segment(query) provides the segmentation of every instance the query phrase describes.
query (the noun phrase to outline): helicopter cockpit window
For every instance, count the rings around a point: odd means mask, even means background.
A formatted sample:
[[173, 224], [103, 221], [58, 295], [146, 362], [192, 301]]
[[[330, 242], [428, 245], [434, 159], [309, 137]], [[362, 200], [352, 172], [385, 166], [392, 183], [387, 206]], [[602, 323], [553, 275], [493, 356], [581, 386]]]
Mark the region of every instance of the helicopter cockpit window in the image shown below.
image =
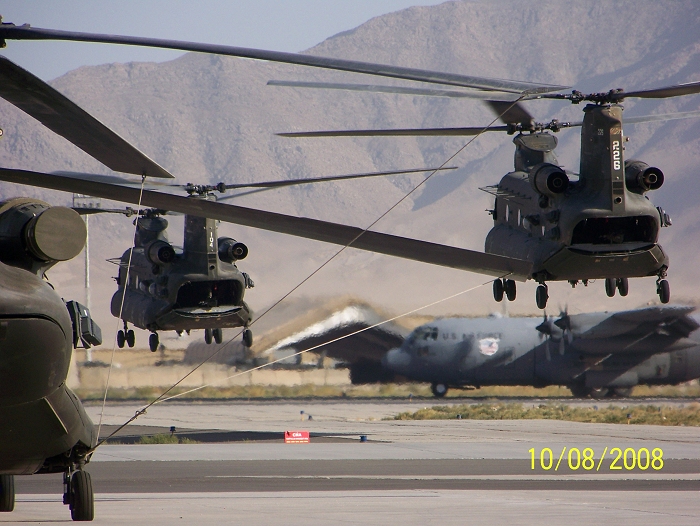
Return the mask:
[[427, 341], [429, 340], [436, 341], [438, 337], [438, 329], [435, 327], [420, 327], [414, 331], [413, 340], [422, 340]]

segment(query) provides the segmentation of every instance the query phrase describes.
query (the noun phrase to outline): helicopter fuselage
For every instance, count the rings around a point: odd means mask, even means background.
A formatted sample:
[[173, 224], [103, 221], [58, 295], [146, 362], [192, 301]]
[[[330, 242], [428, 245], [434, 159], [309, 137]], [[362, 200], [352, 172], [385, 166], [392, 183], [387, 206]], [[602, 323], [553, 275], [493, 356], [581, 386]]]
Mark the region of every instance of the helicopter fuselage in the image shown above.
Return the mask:
[[252, 280], [236, 267], [235, 261], [246, 256], [247, 247], [229, 238], [218, 238], [216, 220], [186, 215], [183, 251], [175, 251], [164, 236], [168, 222], [161, 218], [137, 218], [137, 233], [135, 247], [127, 251], [121, 256], [117, 291], [112, 298], [111, 307], [112, 314], [142, 329], [153, 331], [162, 330], [186, 331], [196, 329], [217, 329], [247, 326], [251, 319], [250, 309], [243, 300], [246, 287], [252, 286]]

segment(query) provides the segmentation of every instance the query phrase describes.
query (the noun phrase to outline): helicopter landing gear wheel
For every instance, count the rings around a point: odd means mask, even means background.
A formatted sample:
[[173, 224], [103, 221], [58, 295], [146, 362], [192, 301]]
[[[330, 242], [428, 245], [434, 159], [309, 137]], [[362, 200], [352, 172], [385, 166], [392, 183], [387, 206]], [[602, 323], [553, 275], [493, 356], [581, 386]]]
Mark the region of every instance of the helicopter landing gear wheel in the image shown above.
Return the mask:
[[0, 512], [11, 512], [14, 510], [15, 502], [15, 492], [14, 475], [2, 474], [4, 475], [0, 475]]
[[657, 293], [660, 299], [661, 303], [666, 304], [670, 301], [670, 286], [667, 280], [663, 279], [657, 282]]
[[606, 293], [608, 297], [614, 297], [616, 291], [617, 283], [617, 279], [615, 278], [606, 278], [605, 281], [605, 287]]
[[504, 289], [507, 299], [512, 302], [516, 299], [516, 284], [514, 280], [509, 279], [504, 281]]
[[156, 352], [158, 348], [159, 344], [159, 338], [158, 334], [154, 332], [149, 337], [149, 348], [152, 352]]
[[213, 336], [215, 343], [220, 344], [222, 343], [223, 339], [223, 333], [221, 328], [216, 328], [212, 330]]
[[544, 284], [540, 284], [536, 290], [536, 304], [539, 309], [545, 309], [547, 304], [548, 298], [548, 287]]
[[125, 332], [123, 330], [119, 330], [117, 333], [117, 345], [120, 349], [124, 348], [126, 340]]
[[213, 339], [213, 334], [212, 329], [206, 328], [208, 329], [205, 329], [204, 337], [206, 345], [207, 344], [211, 344]]
[[135, 344], [135, 335], [133, 330], [128, 330], [125, 335], [126, 344], [127, 344], [129, 348], [133, 348]]
[[448, 390], [448, 388], [446, 384], [442, 383], [437, 383], [437, 382], [431, 384], [431, 390], [434, 396], [438, 398], [441, 398], [445, 396]]
[[243, 335], [243, 344], [247, 347], [251, 347], [253, 343], [253, 334], [251, 330], [246, 328], [243, 332], [242, 337]]
[[504, 294], [504, 289], [503, 282], [500, 278], [493, 281], [493, 292], [494, 298], [496, 302], [502, 302]]
[[628, 295], [629, 289], [628, 278], [618, 278], [617, 281], [617, 289], [620, 295], [620, 296], [624, 297]]
[[73, 521], [92, 521], [94, 518], [94, 496], [90, 473], [80, 470], [74, 473], [70, 479], [69, 498], [69, 505], [71, 512], [71, 517]]

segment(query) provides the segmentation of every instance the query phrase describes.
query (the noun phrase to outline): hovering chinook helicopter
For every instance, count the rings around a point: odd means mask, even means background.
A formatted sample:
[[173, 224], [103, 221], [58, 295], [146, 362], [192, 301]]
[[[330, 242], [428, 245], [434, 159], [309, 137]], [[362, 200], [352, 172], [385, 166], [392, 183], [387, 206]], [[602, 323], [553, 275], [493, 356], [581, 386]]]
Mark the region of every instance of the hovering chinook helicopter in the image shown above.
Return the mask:
[[[661, 170], [623, 159], [622, 102], [625, 98], [664, 98], [700, 93], [700, 82], [636, 91], [611, 90], [605, 93], [559, 93], [568, 87], [478, 77], [308, 55], [157, 39], [71, 32], [1, 24], [0, 39], [59, 40], [125, 44], [210, 53], [302, 65], [473, 89], [461, 92], [399, 87], [309, 83], [305, 86], [368, 91], [477, 98], [488, 101], [505, 121], [505, 126], [439, 129], [367, 130], [312, 132], [285, 135], [298, 136], [478, 135], [486, 131], [517, 132], [515, 169], [490, 190], [497, 195], [493, 213], [495, 224], [486, 241], [486, 253], [428, 243], [342, 225], [229, 206], [227, 210], [209, 207], [212, 217], [284, 233], [495, 276], [494, 299], [516, 299], [516, 281], [537, 280], [537, 307], [545, 308], [548, 298], [547, 282], [560, 280], [576, 284], [604, 278], [608, 295], [627, 293], [629, 277], [657, 276], [657, 293], [664, 304], [670, 300], [670, 288], [666, 278], [669, 262], [658, 241], [659, 228], [670, 225], [669, 217], [645, 198], [644, 193], [660, 186], [664, 179]], [[518, 102], [533, 99], [555, 99], [586, 103], [583, 122], [537, 124]], [[578, 181], [571, 181], [554, 157], [555, 137], [548, 132], [571, 126], [582, 126], [581, 165]], [[0, 179], [58, 189], [82, 188], [74, 191], [104, 196], [108, 189], [48, 180], [39, 173], [2, 169]], [[661, 116], [638, 117], [638, 122], [697, 116], [699, 112]], [[153, 203], [163, 198], [149, 195]]]
[[[626, 97], [646, 97], [693, 93], [700, 88], [700, 83], [678, 87], [628, 93], [618, 90], [600, 94], [584, 95], [575, 91], [570, 95], [541, 94], [521, 97], [517, 100], [546, 98], [567, 99], [574, 103], [594, 101], [585, 107], [583, 122], [560, 122], [538, 123], [518, 102], [486, 100], [506, 126], [437, 129], [366, 130], [281, 133], [285, 137], [322, 137], [450, 135], [477, 135], [485, 131], [504, 131], [515, 136], [514, 170], [504, 176], [497, 185], [481, 188], [495, 196], [494, 208], [489, 211], [495, 222], [485, 241], [486, 252], [532, 262], [530, 277], [539, 283], [536, 292], [537, 307], [544, 309], [549, 298], [546, 281], [567, 281], [573, 286], [595, 279], [604, 279], [607, 296], [613, 297], [617, 289], [622, 296], [628, 295], [629, 277], [657, 276], [656, 291], [662, 303], [669, 303], [670, 287], [666, 277], [669, 261], [658, 242], [659, 228], [671, 226], [671, 219], [663, 209], [654, 206], [645, 194], [662, 186], [665, 177], [661, 170], [638, 160], [625, 160], [623, 155], [622, 108], [617, 102]], [[554, 153], [558, 139], [550, 133], [574, 126], [581, 126], [581, 163], [578, 178], [572, 180], [558, 162]], [[496, 279], [493, 285], [494, 299], [500, 302], [505, 297], [512, 302], [516, 296], [516, 285], [514, 279]], [[629, 119], [632, 123], [700, 116], [700, 111]], [[271, 84], [304, 87], [324, 87], [322, 83], [275, 82]], [[352, 85], [331, 84], [330, 89], [353, 89]], [[433, 94], [428, 91], [413, 90], [413, 94]], [[363, 86], [364, 91], [372, 91], [373, 86]]]
[[166, 234], [167, 220], [161, 216], [165, 214], [164, 210], [152, 209], [137, 211], [126, 209], [125, 215], [137, 214], [134, 246], [115, 261], [119, 266], [117, 281], [118, 289], [111, 301], [111, 313], [124, 321], [124, 329], [117, 332], [117, 345], [133, 347], [135, 343], [135, 332], [127, 327], [129, 322], [142, 329], [151, 331], [148, 348], [155, 353], [159, 345], [158, 330], [190, 331], [194, 329], [205, 329], [205, 342], [222, 343], [222, 328], [245, 327], [242, 340], [249, 348], [252, 344], [252, 332], [247, 327], [252, 318], [252, 313], [243, 299], [245, 289], [255, 286], [249, 275], [238, 270], [235, 263], [248, 255], [247, 246], [229, 237], [218, 237], [216, 221], [189, 215], [185, 216], [184, 249], [178, 252], [168, 241]]

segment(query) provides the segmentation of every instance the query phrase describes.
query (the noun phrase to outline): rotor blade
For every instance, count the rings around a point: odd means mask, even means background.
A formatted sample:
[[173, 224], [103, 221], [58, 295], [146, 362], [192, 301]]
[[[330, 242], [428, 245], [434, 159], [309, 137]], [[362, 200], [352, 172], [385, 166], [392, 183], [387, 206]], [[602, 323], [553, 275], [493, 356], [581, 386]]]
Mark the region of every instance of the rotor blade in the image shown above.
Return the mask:
[[60, 93], [43, 81], [0, 55], [0, 96], [72, 143], [114, 171], [152, 177], [173, 178], [171, 174]]
[[654, 89], [627, 92], [623, 91], [614, 94], [613, 98], [616, 100], [620, 100], [631, 97], [642, 98], [666, 98], [687, 95], [700, 93], [700, 82], [689, 83]]
[[283, 180], [253, 183], [229, 184], [225, 185], [226, 189], [253, 188], [277, 188], [286, 186], [299, 185], [313, 183], [343, 180], [372, 177], [397, 175], [415, 173], [440, 171], [457, 169], [457, 167], [438, 167], [436, 168], [427, 168], [403, 170], [378, 172], [323, 177], [294, 179]]
[[[223, 204], [200, 198], [184, 197], [150, 191], [143, 191], [140, 205], [226, 221], [242, 225], [344, 246], [349, 245], [353, 248], [494, 276], [508, 276], [525, 282], [530, 276], [533, 265], [529, 261], [489, 254], [371, 231], [364, 232], [361, 228], [318, 220]], [[90, 195], [135, 204], [139, 202], [139, 189], [64, 177], [56, 177], [49, 174], [13, 169], [0, 169], [0, 180], [21, 184]]]
[[458, 91], [435, 89], [374, 85], [336, 83], [316, 82], [288, 81], [283, 81], [269, 80], [266, 85], [305, 88], [311, 88], [341, 90], [380, 93], [413, 95], [414, 96], [427, 96], [461, 98], [492, 99], [497, 96], [499, 100], [508, 101], [514, 101], [518, 99], [518, 95], [512, 93], [488, 91]]
[[487, 100], [486, 102], [503, 123], [508, 124], [516, 124], [520, 123], [526, 127], [534, 122], [534, 117], [521, 105], [522, 104], [498, 100]]
[[[140, 180], [135, 180], [117, 176], [118, 175], [108, 175], [79, 172], [65, 171], [55, 171], [50, 174], [61, 177], [67, 177], [83, 179], [112, 184], [136, 186], [140, 187], [142, 183]], [[160, 182], [152, 180], [144, 184], [144, 188], [148, 188], [157, 189], [163, 187], [180, 187], [185, 185]]]
[[8, 39], [19, 40], [60, 40], [145, 46], [232, 56], [315, 67], [432, 83], [518, 93], [543, 93], [569, 89], [564, 87], [526, 82], [476, 77], [409, 68], [308, 55], [229, 46], [197, 43], [153, 38], [95, 34], [36, 28], [32, 28], [28, 25], [1, 24], [0, 29], [0, 40]]
[[336, 137], [389, 136], [474, 136], [486, 131], [508, 131], [508, 127], [504, 126], [482, 127], [438, 128], [412, 129], [359, 130], [322, 131], [308, 132], [294, 132], [278, 133], [277, 136], [288, 137]]
[[84, 207], [70, 207], [80, 215], [91, 215], [103, 213], [107, 213], [120, 214], [128, 216], [134, 215], [138, 213], [137, 211], [128, 207], [119, 209], [96, 208]]
[[700, 117], [700, 110], [696, 111], [674, 113], [653, 115], [627, 118], [624, 119], [624, 124], [629, 124], [659, 121], [673, 120], [697, 117]]

